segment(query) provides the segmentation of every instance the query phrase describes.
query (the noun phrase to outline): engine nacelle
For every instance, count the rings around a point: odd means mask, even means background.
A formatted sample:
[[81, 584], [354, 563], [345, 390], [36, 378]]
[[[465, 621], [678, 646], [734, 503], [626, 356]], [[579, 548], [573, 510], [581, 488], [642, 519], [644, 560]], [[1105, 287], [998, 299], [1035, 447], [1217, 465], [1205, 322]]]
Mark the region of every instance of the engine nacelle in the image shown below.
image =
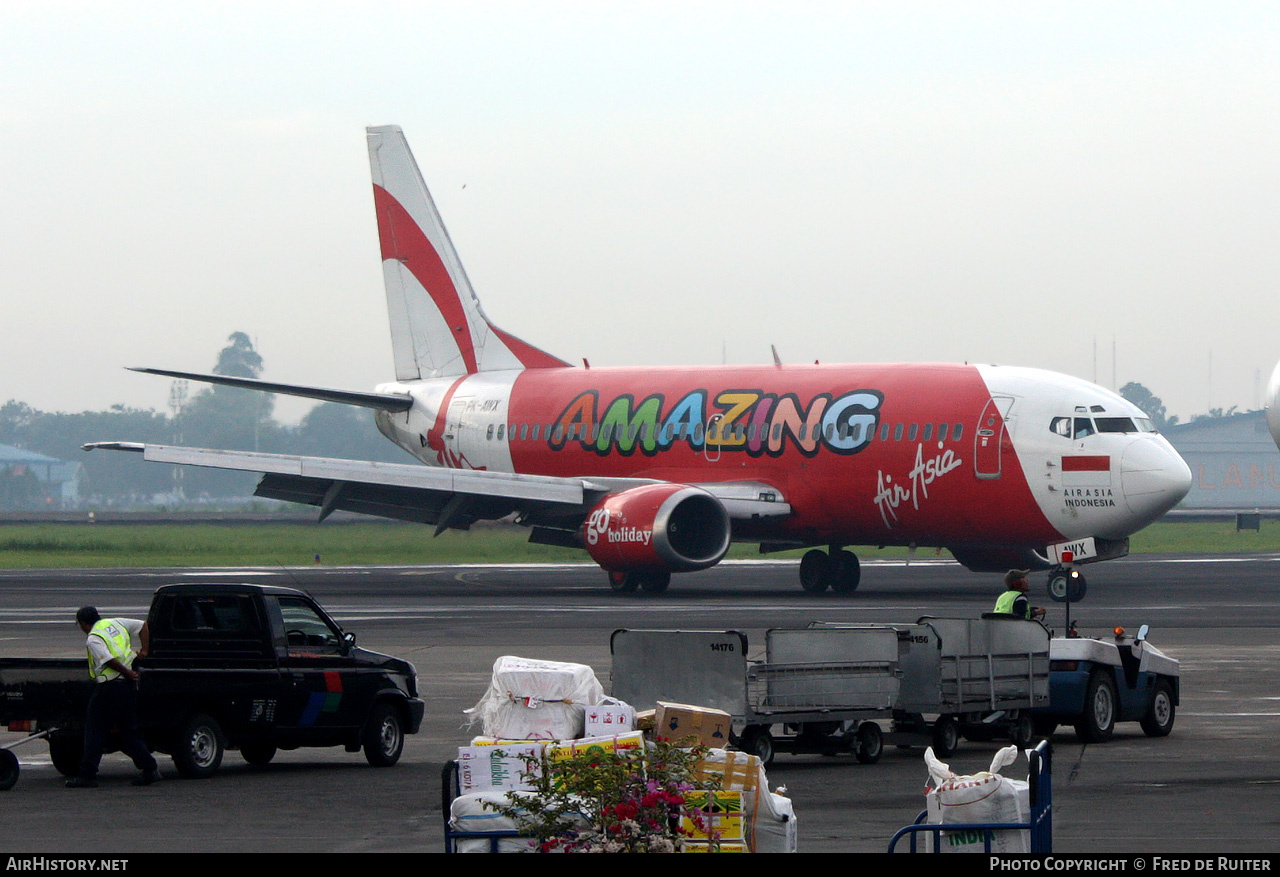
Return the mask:
[[723, 504], [706, 490], [686, 485], [662, 483], [631, 488], [605, 497], [588, 515], [581, 534], [588, 553], [605, 571], [616, 572], [646, 569], [659, 569], [671, 572], [684, 572], [705, 569], [719, 562], [728, 550], [731, 534], [730, 518]]

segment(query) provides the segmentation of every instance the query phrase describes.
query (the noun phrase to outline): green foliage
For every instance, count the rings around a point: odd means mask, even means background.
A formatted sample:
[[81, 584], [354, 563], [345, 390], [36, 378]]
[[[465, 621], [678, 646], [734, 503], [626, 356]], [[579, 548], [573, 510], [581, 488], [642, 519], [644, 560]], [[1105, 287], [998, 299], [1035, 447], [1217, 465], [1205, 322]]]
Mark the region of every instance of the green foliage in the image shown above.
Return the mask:
[[[595, 852], [618, 853], [676, 852], [687, 833], [680, 823], [685, 816], [704, 829], [707, 821], [685, 796], [693, 790], [716, 789], [716, 780], [698, 781], [693, 770], [707, 752], [705, 747], [682, 749], [668, 743], [655, 743], [645, 750], [587, 751], [554, 758], [543, 756], [527, 758], [524, 779], [533, 787], [533, 791], [508, 793], [508, 804], [485, 803], [521, 826], [521, 833], [533, 837], [533, 848], [541, 852]], [[709, 831], [711, 844], [717, 843], [714, 831]]]

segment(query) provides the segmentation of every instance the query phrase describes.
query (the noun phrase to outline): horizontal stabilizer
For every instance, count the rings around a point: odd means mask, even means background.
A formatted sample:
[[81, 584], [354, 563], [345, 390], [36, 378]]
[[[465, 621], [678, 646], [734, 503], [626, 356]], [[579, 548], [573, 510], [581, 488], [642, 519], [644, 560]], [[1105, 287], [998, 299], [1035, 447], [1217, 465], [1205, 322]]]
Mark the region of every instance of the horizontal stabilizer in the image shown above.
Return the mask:
[[135, 367], [129, 369], [139, 372], [265, 392], [285, 394], [324, 401], [394, 412], [403, 412], [412, 407], [413, 399], [409, 394], [389, 394], [348, 391], [326, 388], [310, 387], [270, 382], [248, 378], [190, 373], [159, 369]]

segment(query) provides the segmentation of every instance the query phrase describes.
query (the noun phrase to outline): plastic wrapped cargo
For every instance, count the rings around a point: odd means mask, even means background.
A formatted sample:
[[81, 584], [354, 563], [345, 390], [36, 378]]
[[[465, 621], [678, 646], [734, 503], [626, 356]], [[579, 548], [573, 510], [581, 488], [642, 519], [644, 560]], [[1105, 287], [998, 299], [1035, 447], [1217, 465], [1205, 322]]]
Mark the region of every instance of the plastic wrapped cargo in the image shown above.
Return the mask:
[[483, 735], [509, 739], [565, 740], [583, 736], [585, 708], [602, 703], [606, 695], [591, 666], [504, 656], [495, 662], [489, 689], [474, 708], [467, 711], [472, 723], [481, 722]]

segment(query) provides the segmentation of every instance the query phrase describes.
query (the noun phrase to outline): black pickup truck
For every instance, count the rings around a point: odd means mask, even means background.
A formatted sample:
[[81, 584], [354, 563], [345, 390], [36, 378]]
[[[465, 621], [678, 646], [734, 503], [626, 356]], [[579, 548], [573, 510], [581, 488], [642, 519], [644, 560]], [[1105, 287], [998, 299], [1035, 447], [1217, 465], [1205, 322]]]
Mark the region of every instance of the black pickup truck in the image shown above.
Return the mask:
[[[134, 665], [140, 671], [138, 716], [140, 729], [152, 749], [170, 754], [178, 771], [185, 777], [207, 777], [218, 771], [225, 749], [238, 749], [249, 764], [266, 765], [281, 748], [344, 746], [351, 753], [362, 749], [370, 765], [391, 767], [400, 759], [405, 735], [418, 732], [424, 713], [411, 663], [356, 647], [354, 634], [346, 633], [305, 593], [287, 588], [241, 584], [223, 585], [170, 585], [158, 589], [149, 612], [150, 651]], [[86, 659], [0, 658], [0, 721], [14, 731], [46, 732], [54, 768], [68, 777], [77, 773], [82, 747], [83, 716], [91, 687]]]

